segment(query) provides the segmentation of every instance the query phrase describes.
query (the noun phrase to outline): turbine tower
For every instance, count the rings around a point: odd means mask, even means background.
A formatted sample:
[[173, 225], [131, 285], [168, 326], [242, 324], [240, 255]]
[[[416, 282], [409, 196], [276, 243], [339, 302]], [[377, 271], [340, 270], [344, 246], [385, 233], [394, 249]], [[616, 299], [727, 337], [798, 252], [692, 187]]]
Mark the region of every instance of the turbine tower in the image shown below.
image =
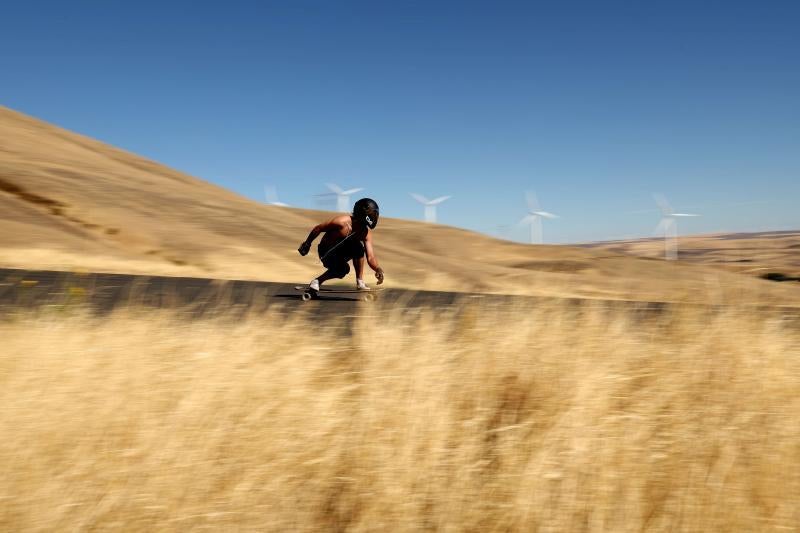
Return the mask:
[[701, 215], [696, 214], [682, 213], [675, 213], [673, 209], [663, 194], [654, 194], [653, 196], [662, 213], [662, 217], [654, 232], [656, 234], [663, 232], [665, 240], [665, 260], [676, 260], [678, 257], [678, 237], [677, 218], [682, 217], [696, 217]]
[[557, 215], [541, 210], [535, 193], [529, 191], [525, 193], [528, 207], [528, 214], [520, 220], [519, 224], [524, 225], [529, 225], [530, 235], [530, 244], [542, 244], [543, 240], [542, 233], [542, 218], [552, 219], [559, 218]]
[[276, 187], [271, 185], [265, 185], [264, 188], [266, 202], [270, 205], [284, 207], [289, 207], [288, 204], [284, 203], [279, 200]]
[[436, 223], [437, 220], [436, 211], [438, 205], [453, 197], [451, 196], [444, 196], [431, 200], [417, 193], [410, 193], [413, 198], [424, 206], [424, 213], [425, 221], [429, 223]]
[[331, 192], [318, 195], [322, 197], [331, 196], [335, 196], [337, 204], [337, 211], [342, 212], [350, 212], [350, 196], [365, 189], [361, 188], [352, 188], [344, 191], [340, 186], [334, 183], [326, 183], [326, 185]]

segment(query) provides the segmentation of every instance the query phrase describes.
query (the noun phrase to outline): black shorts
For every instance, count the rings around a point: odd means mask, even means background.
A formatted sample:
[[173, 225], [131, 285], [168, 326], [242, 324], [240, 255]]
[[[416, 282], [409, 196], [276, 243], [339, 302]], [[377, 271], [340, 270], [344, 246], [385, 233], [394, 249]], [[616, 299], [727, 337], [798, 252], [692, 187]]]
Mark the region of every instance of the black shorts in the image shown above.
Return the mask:
[[336, 269], [346, 265], [350, 260], [364, 257], [365, 253], [363, 243], [359, 240], [351, 238], [340, 242], [340, 244], [327, 245], [319, 244], [318, 249], [318, 253], [323, 265], [327, 268], [332, 269]]

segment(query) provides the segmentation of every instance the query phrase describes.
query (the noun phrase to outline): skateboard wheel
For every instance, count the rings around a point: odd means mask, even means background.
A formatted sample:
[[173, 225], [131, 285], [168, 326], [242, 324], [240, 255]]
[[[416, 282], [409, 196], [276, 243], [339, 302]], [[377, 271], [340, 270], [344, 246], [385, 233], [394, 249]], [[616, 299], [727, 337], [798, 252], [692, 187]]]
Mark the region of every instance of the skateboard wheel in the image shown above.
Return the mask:
[[377, 297], [376, 296], [375, 294], [371, 293], [365, 293], [363, 297], [363, 301], [375, 301]]
[[308, 301], [312, 299], [312, 294], [309, 292], [303, 292], [301, 296], [301, 299], [304, 301]]

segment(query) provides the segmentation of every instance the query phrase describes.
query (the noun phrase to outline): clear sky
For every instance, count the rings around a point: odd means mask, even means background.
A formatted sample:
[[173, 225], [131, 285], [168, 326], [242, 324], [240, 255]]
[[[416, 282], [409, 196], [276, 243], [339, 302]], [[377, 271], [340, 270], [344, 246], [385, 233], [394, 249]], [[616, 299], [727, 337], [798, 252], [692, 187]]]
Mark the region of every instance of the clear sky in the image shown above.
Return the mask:
[[536, 190], [543, 208], [563, 217], [545, 224], [546, 242], [573, 242], [651, 235], [659, 216], [651, 192], [664, 192], [676, 209], [701, 213], [704, 217], [682, 221], [682, 233], [800, 229], [800, 1], [483, 1], [228, 1], [44, 2], [5, 2], [0, 20], [0, 104], [138, 153], [262, 201], [264, 184], [275, 184], [284, 203], [311, 208], [326, 182], [365, 187], [387, 216], [421, 219], [422, 209], [407, 193], [455, 196], [438, 210], [440, 222], [521, 240], [527, 233], [515, 223], [525, 215], [524, 190]]

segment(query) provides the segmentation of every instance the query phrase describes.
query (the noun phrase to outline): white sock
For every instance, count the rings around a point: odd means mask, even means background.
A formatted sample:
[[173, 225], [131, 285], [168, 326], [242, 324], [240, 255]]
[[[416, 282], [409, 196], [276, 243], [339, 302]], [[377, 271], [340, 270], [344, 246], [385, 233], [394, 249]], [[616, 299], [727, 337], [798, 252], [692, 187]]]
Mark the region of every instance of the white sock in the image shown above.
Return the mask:
[[366, 284], [363, 280], [364, 279], [357, 279], [357, 288], [362, 289], [366, 289], [368, 288]]
[[318, 290], [320, 289], [320, 285], [318, 279], [313, 279], [309, 284], [309, 288], [313, 289], [314, 290]]

